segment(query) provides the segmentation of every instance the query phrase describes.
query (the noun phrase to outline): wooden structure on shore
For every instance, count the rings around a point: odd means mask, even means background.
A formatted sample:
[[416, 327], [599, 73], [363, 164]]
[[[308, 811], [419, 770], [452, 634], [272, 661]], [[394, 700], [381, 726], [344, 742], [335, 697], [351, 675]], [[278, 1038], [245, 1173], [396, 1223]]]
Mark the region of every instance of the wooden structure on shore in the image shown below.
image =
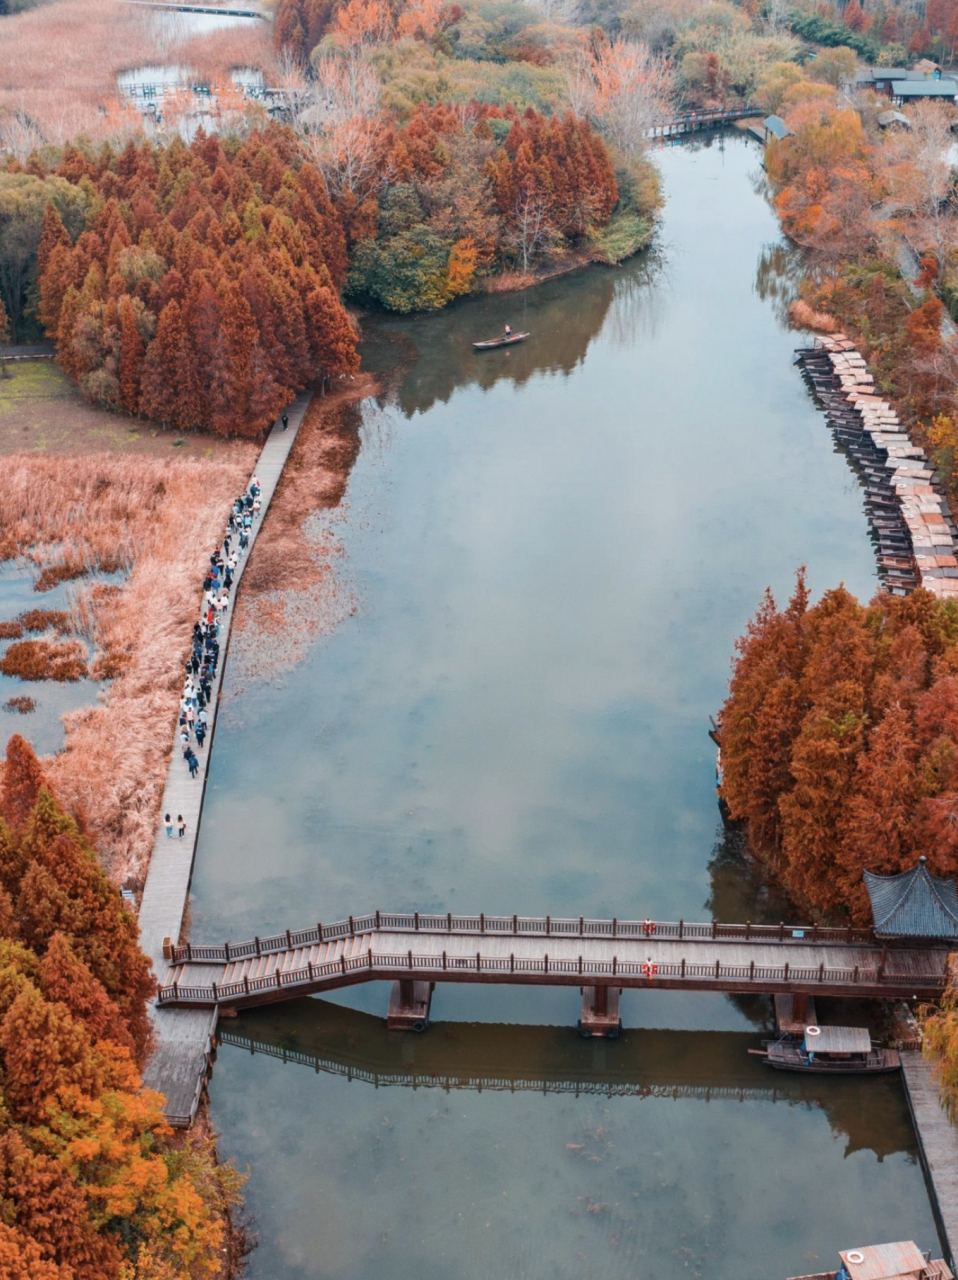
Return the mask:
[[893, 407], [878, 395], [865, 361], [845, 334], [836, 333], [797, 353], [797, 359], [841, 447], [849, 455], [864, 487], [866, 508], [875, 541], [880, 581], [894, 594], [907, 594], [920, 586], [933, 592], [939, 599], [958, 599], [958, 528], [953, 519], [938, 476], [922, 449], [911, 441]]
[[918, 1140], [922, 1166], [939, 1233], [945, 1245], [949, 1262], [954, 1269], [958, 1232], [958, 1132], [943, 1108], [934, 1064], [924, 1058], [920, 1051], [901, 1051], [902, 1072], [909, 1109]]

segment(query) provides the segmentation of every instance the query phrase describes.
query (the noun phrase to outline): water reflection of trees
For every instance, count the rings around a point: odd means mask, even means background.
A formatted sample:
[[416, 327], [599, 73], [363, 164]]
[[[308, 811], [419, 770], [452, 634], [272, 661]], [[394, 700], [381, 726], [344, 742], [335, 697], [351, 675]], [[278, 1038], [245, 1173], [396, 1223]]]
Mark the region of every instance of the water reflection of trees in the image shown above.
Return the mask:
[[755, 291], [762, 300], [771, 304], [779, 321], [786, 326], [789, 322], [788, 312], [791, 302], [798, 297], [799, 289], [805, 273], [805, 265], [800, 252], [792, 245], [779, 243], [764, 246], [759, 255], [756, 271]]
[[[591, 267], [518, 294], [503, 294], [472, 298], [435, 316], [421, 316], [408, 320], [385, 316], [366, 320], [363, 350], [364, 366], [380, 378], [382, 403], [393, 401], [405, 415], [427, 411], [437, 403], [448, 403], [454, 392], [471, 384], [487, 390], [504, 378], [520, 386], [539, 372], [570, 374], [584, 361], [589, 345], [608, 324], [612, 339], [623, 344], [635, 335], [653, 332], [657, 321], [656, 290], [651, 286], [662, 268], [661, 256], [647, 253], [620, 269]], [[476, 353], [471, 343], [501, 333], [507, 322], [517, 331], [529, 330], [530, 340], [512, 348]]]
[[421, 1038], [387, 1032], [380, 1018], [316, 999], [304, 999], [242, 1015], [227, 1027], [221, 1024], [223, 1052], [231, 1045], [374, 1086], [427, 1087], [610, 1095], [635, 1098], [697, 1099], [772, 1102], [824, 1109], [834, 1133], [846, 1137], [846, 1155], [871, 1148], [879, 1160], [898, 1151], [915, 1152], [915, 1139], [897, 1082], [876, 1080], [863, 1090], [859, 1083], [774, 1072], [746, 1052], [755, 1045], [754, 1035], [735, 1032], [698, 1032], [651, 1029], [628, 1030], [604, 1052], [596, 1054], [594, 1042], [581, 1040], [572, 1028], [464, 1023], [437, 1023]]

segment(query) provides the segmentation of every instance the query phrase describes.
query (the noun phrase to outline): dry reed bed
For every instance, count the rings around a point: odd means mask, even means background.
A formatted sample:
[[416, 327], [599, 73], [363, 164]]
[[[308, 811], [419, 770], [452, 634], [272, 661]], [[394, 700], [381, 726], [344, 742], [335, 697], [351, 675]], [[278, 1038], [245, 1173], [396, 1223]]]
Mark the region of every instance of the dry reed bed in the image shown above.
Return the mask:
[[0, 527], [5, 531], [3, 555], [11, 555], [9, 531], [14, 531], [17, 552], [38, 562], [67, 559], [93, 568], [116, 557], [130, 569], [124, 585], [91, 584], [80, 589], [72, 610], [72, 629], [93, 641], [92, 676], [114, 680], [97, 705], [65, 716], [66, 748], [46, 763], [48, 778], [68, 809], [81, 809], [110, 874], [118, 881], [140, 881], [148, 864], [169, 757], [183, 672], [193, 623], [199, 612], [202, 573], [225, 525], [231, 499], [244, 488], [258, 452], [254, 443], [236, 442], [225, 459], [118, 458], [111, 455], [56, 457], [13, 455], [5, 460], [4, 484], [0, 488]]
[[117, 73], [146, 65], [189, 64], [204, 79], [226, 81], [233, 66], [258, 66], [269, 72], [273, 66], [268, 24], [262, 22], [191, 37], [164, 37], [155, 23], [155, 14], [115, 0], [58, 0], [3, 19], [0, 55], [0, 135], [14, 143], [25, 115], [42, 133], [45, 140], [62, 144], [83, 133], [94, 141], [143, 126], [141, 117], [131, 110], [122, 110], [117, 99]]

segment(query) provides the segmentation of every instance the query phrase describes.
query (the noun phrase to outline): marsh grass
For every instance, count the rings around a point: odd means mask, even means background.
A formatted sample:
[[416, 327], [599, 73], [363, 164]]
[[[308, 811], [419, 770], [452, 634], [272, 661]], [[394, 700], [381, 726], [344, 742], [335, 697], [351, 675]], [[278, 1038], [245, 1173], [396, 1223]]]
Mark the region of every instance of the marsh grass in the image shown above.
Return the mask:
[[[36, 565], [41, 577], [60, 565], [89, 573], [120, 564], [127, 572], [122, 584], [88, 581], [73, 587], [68, 620], [51, 611], [31, 611], [15, 624], [45, 622], [87, 640], [93, 655], [85, 660], [91, 678], [112, 681], [95, 705], [65, 715], [66, 747], [45, 764], [52, 785], [70, 811], [82, 810], [111, 877], [120, 882], [141, 882], [151, 852], [192, 626], [199, 610], [203, 569], [224, 527], [231, 499], [244, 488], [256, 457], [255, 445], [236, 442], [228, 452], [211, 459], [94, 454], [60, 457], [13, 455], [6, 459], [0, 502], [3, 558], [19, 557]], [[54, 641], [25, 640], [24, 658], [55, 660], [56, 653], [36, 648]]]

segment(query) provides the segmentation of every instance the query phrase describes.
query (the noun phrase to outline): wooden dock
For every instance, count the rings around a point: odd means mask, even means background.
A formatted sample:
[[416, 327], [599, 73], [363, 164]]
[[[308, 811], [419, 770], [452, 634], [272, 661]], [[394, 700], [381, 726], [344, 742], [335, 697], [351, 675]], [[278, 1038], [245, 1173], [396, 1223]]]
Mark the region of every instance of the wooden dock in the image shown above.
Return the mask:
[[[193, 744], [201, 765], [196, 779], [191, 778], [177, 741], [178, 724], [172, 725], [174, 744], [160, 811], [157, 816], [158, 828], [138, 914], [141, 946], [150, 957], [161, 986], [169, 980], [164, 948], [179, 940], [190, 887], [222, 681], [227, 658], [233, 607], [221, 616], [220, 657], [208, 707], [209, 729], [203, 748]], [[166, 1095], [165, 1116], [171, 1124], [187, 1126], [195, 1114], [212, 1048], [217, 1016], [215, 1008], [169, 1009], [153, 1007], [155, 1049], [143, 1073], [144, 1084]], [[271, 430], [254, 470], [261, 484], [261, 513], [252, 526], [249, 549], [238, 561], [232, 592], [234, 602], [253, 548], [311, 396], [306, 393], [288, 407], [289, 426], [285, 433], [278, 421]], [[188, 827], [185, 839], [167, 837], [161, 818], [169, 812], [174, 820], [182, 813]], [[198, 548], [197, 614], [199, 618], [202, 576], [210, 549]], [[223, 511], [223, 530], [225, 535], [228, 510]], [[190, 650], [186, 642], [184, 664]]]
[[901, 1051], [902, 1071], [910, 1111], [919, 1142], [922, 1164], [946, 1259], [955, 1270], [955, 1247], [958, 1243], [958, 1133], [941, 1106], [938, 1085], [933, 1065], [925, 1059], [919, 1051]]

